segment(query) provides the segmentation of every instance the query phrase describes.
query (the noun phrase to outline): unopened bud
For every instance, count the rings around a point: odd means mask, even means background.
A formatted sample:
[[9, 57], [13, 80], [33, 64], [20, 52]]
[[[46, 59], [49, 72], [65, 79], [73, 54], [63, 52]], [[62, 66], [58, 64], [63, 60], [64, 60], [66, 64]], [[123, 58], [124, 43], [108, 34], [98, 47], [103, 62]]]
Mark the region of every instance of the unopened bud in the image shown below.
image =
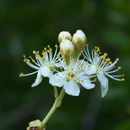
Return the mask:
[[74, 46], [71, 41], [70, 41], [66, 39], [62, 39], [64, 40], [60, 43], [60, 47], [61, 53], [65, 54], [73, 52], [74, 48]]
[[77, 30], [75, 34], [73, 35], [73, 39], [72, 40], [73, 44], [77, 45], [86, 44], [87, 40], [86, 36], [82, 30]]
[[58, 37], [59, 44], [60, 43], [64, 40], [62, 39], [72, 40], [72, 38], [71, 34], [67, 31], [64, 31], [60, 32], [60, 33]]
[[[34, 120], [36, 121], [32, 121], [30, 122], [28, 128], [27, 126], [27, 130], [40, 130], [41, 121], [39, 120]], [[44, 128], [42, 129], [44, 130]]]

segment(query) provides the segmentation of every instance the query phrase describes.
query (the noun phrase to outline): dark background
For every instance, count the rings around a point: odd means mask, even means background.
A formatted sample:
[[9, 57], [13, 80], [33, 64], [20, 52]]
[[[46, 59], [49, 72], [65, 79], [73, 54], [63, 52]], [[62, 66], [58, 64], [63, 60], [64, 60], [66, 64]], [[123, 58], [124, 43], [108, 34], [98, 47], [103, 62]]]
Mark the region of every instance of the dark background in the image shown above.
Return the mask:
[[128, 76], [130, 72], [130, 22], [130, 0], [54, 0], [0, 0], [0, 130], [24, 130], [30, 121], [37, 119], [43, 119], [49, 110], [54, 101], [53, 94], [53, 87], [48, 84], [48, 78], [44, 79], [40, 85], [34, 88], [31, 88], [31, 84], [35, 81], [36, 75], [23, 78], [19, 78], [18, 76], [20, 72], [28, 73], [33, 71], [31, 68], [24, 64], [22, 54], [31, 55], [33, 50], [37, 50], [41, 51], [45, 46], [49, 44], [54, 47], [54, 44], [58, 44], [57, 38], [60, 31], [66, 30], [73, 34], [77, 29], [81, 29], [86, 33], [90, 47], [94, 47], [95, 44], [101, 47], [102, 52], [107, 52], [113, 60], [118, 57], [121, 59], [119, 65], [123, 66], [120, 73], [125, 73], [126, 82], [118, 82], [110, 79], [109, 87], [110, 88], [106, 97], [101, 100], [100, 93], [100, 88], [97, 84], [95, 89], [89, 91], [82, 89], [79, 97], [65, 96], [62, 106], [60, 107], [49, 121], [47, 125], [47, 130], [130, 130], [130, 77]]

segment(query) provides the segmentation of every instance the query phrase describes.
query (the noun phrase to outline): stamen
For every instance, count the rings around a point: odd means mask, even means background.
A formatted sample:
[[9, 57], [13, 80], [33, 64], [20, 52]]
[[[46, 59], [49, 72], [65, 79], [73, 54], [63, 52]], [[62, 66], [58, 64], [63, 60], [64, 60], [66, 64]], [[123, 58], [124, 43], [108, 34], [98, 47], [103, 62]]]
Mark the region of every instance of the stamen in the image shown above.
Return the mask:
[[90, 66], [92, 65], [88, 65], [88, 68], [92, 67]]
[[33, 54], [37, 53], [35, 52], [37, 51], [33, 50]]
[[119, 61], [119, 58], [116, 58], [116, 61]]
[[56, 43], [55, 47], [58, 48], [58, 45]]
[[118, 68], [120, 71], [121, 67], [121, 66], [119, 66]]
[[85, 45], [88, 47], [88, 44]]
[[125, 78], [122, 78], [122, 81], [125, 81]]
[[84, 82], [84, 80], [81, 80], [81, 82]]
[[46, 46], [49, 48], [50, 48], [50, 45]]
[[24, 58], [27, 56], [23, 55]]
[[20, 72], [19, 77], [22, 77], [23, 75], [23, 73], [21, 73]]
[[125, 74], [122, 74], [122, 76], [125, 76]]

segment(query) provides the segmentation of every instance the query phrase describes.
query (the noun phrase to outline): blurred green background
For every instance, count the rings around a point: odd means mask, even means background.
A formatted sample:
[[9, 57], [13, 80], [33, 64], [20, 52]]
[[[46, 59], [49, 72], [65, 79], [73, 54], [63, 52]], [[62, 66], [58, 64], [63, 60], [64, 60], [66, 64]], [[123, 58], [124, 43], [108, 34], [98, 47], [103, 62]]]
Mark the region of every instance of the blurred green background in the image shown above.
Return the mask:
[[0, 0], [0, 69], [1, 67], [0, 76], [0, 130], [24, 130], [30, 121], [37, 119], [43, 119], [49, 110], [54, 101], [53, 94], [53, 87], [48, 84], [48, 80], [47, 78], [38, 86], [34, 88], [31, 88], [31, 84], [35, 81], [36, 75], [23, 78], [19, 78], [18, 76], [20, 72], [28, 73], [33, 71], [31, 68], [24, 64], [22, 54], [31, 55], [33, 50], [37, 50], [41, 51], [45, 46], [49, 44], [53, 46], [58, 43], [57, 38], [60, 31], [69, 31], [73, 34], [77, 29], [81, 29], [86, 33], [90, 47], [94, 47], [94, 45], [98, 45], [103, 52], [107, 52], [112, 59], [119, 57], [122, 68], [120, 74], [125, 73], [126, 82], [118, 82], [110, 79], [109, 87], [110, 87], [108, 94], [105, 98], [101, 99], [100, 94], [100, 87], [98, 86], [94, 89], [89, 91], [82, 89], [79, 97], [65, 96], [62, 106], [58, 109], [54, 115], [49, 121], [47, 125], [47, 130], [130, 130], [130, 86], [129, 88], [130, 80], [130, 27], [130, 0], [55, 0]]

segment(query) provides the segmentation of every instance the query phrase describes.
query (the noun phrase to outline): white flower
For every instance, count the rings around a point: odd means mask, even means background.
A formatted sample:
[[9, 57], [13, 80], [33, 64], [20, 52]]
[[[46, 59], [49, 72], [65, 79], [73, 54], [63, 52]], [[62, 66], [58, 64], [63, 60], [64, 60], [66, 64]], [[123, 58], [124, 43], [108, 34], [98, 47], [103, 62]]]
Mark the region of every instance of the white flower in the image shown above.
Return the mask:
[[[30, 59], [27, 59], [24, 55], [24, 60], [27, 65], [36, 70], [37, 71], [28, 74], [24, 74], [22, 73], [19, 75], [20, 77], [27, 76], [37, 73], [37, 79], [36, 77], [34, 84], [33, 82], [32, 87], [34, 87], [40, 84], [42, 80], [42, 76], [45, 77], [51, 77], [53, 74], [53, 68], [57, 67], [61, 67], [60, 66], [58, 62], [60, 58], [61, 59], [59, 56], [58, 54], [57, 56], [57, 47], [59, 46], [55, 45], [56, 49], [53, 57], [52, 54], [52, 50], [48, 44], [48, 49], [46, 48], [44, 48], [44, 50], [42, 54], [42, 58], [39, 54], [39, 52], [37, 52], [33, 51], [33, 52], [35, 55], [35, 61], [34, 58], [33, 60], [31, 56], [29, 57]], [[32, 60], [33, 63], [30, 62], [30, 60]]]
[[95, 87], [95, 85], [91, 83], [90, 79], [88, 79], [92, 76], [88, 76], [85, 74], [83, 66], [82, 66], [84, 61], [82, 59], [82, 63], [77, 60], [78, 61], [71, 60], [70, 65], [67, 65], [66, 62], [61, 61], [61, 63], [63, 67], [63, 68], [62, 72], [58, 72], [55, 74], [51, 76], [49, 81], [53, 86], [62, 87], [64, 88], [66, 93], [73, 96], [78, 96], [80, 92], [80, 86], [82, 86], [87, 89], [91, 89]]
[[[105, 58], [107, 57], [107, 53], [105, 53], [102, 55], [99, 54], [101, 53], [99, 47], [94, 47], [96, 48], [92, 50], [92, 55], [90, 55], [90, 53], [88, 49], [88, 44], [84, 54], [85, 58], [89, 61], [89, 64], [88, 65], [90, 70], [92, 70], [92, 71], [88, 73], [90, 74], [97, 74], [97, 77], [99, 81], [101, 84], [101, 93], [103, 98], [107, 93], [108, 89], [108, 81], [107, 76], [111, 78], [112, 79], [119, 81], [123, 81], [124, 79], [125, 78], [119, 79], [121, 78], [117, 78], [122, 76], [124, 75], [112, 75], [112, 73], [114, 73], [118, 71], [118, 69], [119, 71], [121, 67], [119, 67], [116, 69], [114, 69], [115, 65], [119, 60], [119, 58], [118, 58], [112, 63], [110, 59], [111, 58]], [[86, 72], [88, 75], [87, 69]]]
[[86, 36], [82, 30], [77, 30], [75, 34], [73, 36], [72, 41], [75, 45], [82, 44], [86, 44], [87, 39]]
[[74, 48], [74, 46], [71, 41], [67, 40], [68, 39], [63, 39], [63, 40], [60, 44], [60, 48], [61, 52], [63, 52], [65, 54], [69, 52], [73, 52]]
[[60, 32], [60, 33], [58, 37], [59, 44], [60, 43], [64, 40], [63, 39], [71, 40], [72, 38], [71, 34], [67, 31], [64, 31]]

